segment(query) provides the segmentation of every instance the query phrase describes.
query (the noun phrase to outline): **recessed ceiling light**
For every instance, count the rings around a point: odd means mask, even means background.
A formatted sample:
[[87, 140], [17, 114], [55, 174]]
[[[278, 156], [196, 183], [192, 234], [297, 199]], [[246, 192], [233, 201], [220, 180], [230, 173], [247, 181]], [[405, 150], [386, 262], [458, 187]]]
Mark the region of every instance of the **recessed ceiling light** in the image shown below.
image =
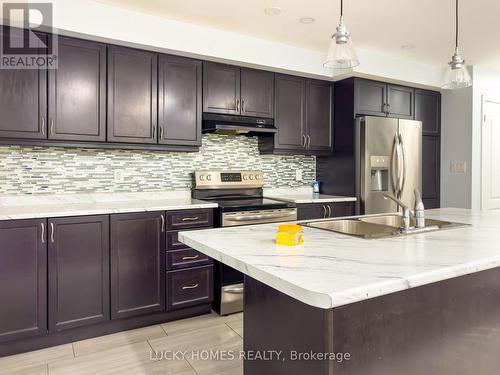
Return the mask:
[[415, 49], [415, 46], [412, 44], [404, 44], [406, 45], [402, 45], [401, 48], [404, 50], [408, 50]]
[[310, 24], [316, 21], [315, 20], [315, 19], [311, 17], [303, 17], [299, 19], [299, 22], [303, 24]]
[[282, 11], [283, 10], [279, 7], [267, 7], [269, 8], [265, 8], [264, 13], [267, 15], [279, 15]]

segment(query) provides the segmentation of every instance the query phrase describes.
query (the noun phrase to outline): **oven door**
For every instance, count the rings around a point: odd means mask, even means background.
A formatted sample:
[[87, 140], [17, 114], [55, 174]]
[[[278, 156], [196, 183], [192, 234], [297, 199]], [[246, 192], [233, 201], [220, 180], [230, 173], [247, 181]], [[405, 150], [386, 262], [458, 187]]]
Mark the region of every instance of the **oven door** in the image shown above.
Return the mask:
[[246, 225], [270, 223], [274, 222], [297, 221], [297, 208], [286, 208], [284, 209], [256, 210], [254, 211], [226, 212], [222, 212], [222, 226], [225, 227]]

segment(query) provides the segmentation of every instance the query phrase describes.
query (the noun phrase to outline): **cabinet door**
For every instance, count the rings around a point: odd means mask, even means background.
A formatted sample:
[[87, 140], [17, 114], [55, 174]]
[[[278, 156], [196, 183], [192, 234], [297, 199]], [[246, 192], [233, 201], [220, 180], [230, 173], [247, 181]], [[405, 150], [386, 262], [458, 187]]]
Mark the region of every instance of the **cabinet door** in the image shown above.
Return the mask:
[[111, 315], [113, 319], [133, 316], [165, 310], [165, 277], [166, 273], [165, 256], [164, 212], [152, 212], [150, 213], [140, 213], [111, 215], [110, 227], [111, 233]]
[[305, 79], [298, 77], [283, 75], [276, 75], [275, 82], [275, 124], [278, 130], [275, 136], [275, 149], [292, 150], [300, 150], [304, 151], [305, 137]]
[[312, 203], [308, 204], [297, 204], [297, 212], [298, 220], [309, 220], [327, 218], [328, 212], [327, 205], [322, 203]]
[[307, 151], [333, 151], [333, 88], [331, 83], [326, 81], [307, 80], [306, 85], [306, 133], [308, 138]]
[[115, 46], [108, 46], [108, 141], [113, 142], [140, 143], [157, 143], [157, 84], [158, 80], [157, 67], [157, 55], [153, 53]]
[[47, 328], [47, 279], [47, 250], [45, 224], [45, 220], [17, 220], [13, 221], [0, 221], [0, 294], [1, 298], [0, 309], [0, 342], [19, 339], [44, 333]]
[[441, 116], [440, 107], [441, 94], [438, 92], [416, 89], [415, 92], [415, 120], [422, 121], [424, 135], [429, 135], [440, 136], [440, 118]]
[[350, 216], [354, 215], [354, 202], [339, 202], [337, 203], [328, 203], [329, 209], [329, 216], [332, 217], [341, 217]]
[[49, 71], [49, 120], [48, 139], [84, 141], [106, 141], [106, 45], [98, 43], [63, 37], [58, 37], [58, 69]]
[[274, 118], [274, 74], [275, 73], [245, 68], [241, 68], [241, 115], [270, 118]]
[[422, 169], [425, 173], [422, 174], [422, 196], [424, 203], [426, 209], [435, 208], [440, 208], [440, 137], [428, 136], [423, 136], [422, 147]]
[[201, 144], [202, 87], [202, 65], [201, 61], [172, 56], [160, 55], [159, 62], [159, 143], [173, 145], [190, 145], [197, 146]]
[[[0, 69], [0, 137], [7, 138], [32, 138], [37, 139], [46, 138], [47, 108], [47, 70], [29, 69], [18, 70], [10, 69]], [[23, 43], [23, 35], [22, 30], [12, 29], [10, 37], [17, 43]], [[4, 29], [0, 28], [0, 38], [4, 37]], [[46, 36], [38, 35], [42, 38], [46, 41]]]
[[207, 62], [203, 62], [203, 111], [206, 112], [238, 115], [240, 112], [240, 68], [236, 66]]
[[392, 117], [407, 119], [414, 119], [414, 89], [407, 87], [391, 85], [387, 85], [387, 111], [389, 116]]
[[385, 110], [386, 96], [386, 89], [387, 85], [385, 83], [360, 79], [356, 79], [354, 92], [355, 98], [355, 115], [362, 115], [386, 116]]
[[109, 219], [108, 215], [51, 219], [49, 221], [49, 254], [48, 258], [49, 302], [49, 331], [54, 332], [89, 324], [110, 320], [109, 291]]

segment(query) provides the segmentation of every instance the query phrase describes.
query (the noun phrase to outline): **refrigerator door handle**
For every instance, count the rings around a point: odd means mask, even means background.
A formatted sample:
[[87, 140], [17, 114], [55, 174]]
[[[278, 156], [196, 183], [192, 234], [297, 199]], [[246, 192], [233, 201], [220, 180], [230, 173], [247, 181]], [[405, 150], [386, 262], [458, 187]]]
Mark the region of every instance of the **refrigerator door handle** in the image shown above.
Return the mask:
[[[394, 194], [396, 196], [400, 193], [398, 192], [399, 186], [399, 161], [398, 157], [399, 141], [398, 134], [396, 134], [394, 138], [394, 140], [391, 158], [391, 167], [390, 171], [391, 175], [391, 182]], [[396, 169], [395, 166], [395, 162], [396, 164]]]
[[406, 165], [406, 156], [403, 139], [401, 134], [399, 134], [399, 143], [401, 151], [402, 164], [403, 170], [402, 168], [401, 179], [399, 189], [400, 195], [403, 191], [405, 186], [406, 178], [406, 174], [407, 170]]

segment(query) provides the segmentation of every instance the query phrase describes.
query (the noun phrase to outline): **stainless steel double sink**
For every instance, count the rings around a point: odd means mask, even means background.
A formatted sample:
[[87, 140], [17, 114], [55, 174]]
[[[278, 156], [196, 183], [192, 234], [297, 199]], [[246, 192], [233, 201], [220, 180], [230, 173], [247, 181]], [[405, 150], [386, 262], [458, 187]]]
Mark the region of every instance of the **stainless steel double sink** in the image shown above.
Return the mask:
[[333, 219], [326, 221], [318, 221], [305, 223], [304, 225], [310, 227], [349, 235], [367, 239], [397, 236], [454, 228], [467, 226], [467, 224], [456, 223], [432, 219], [425, 219], [425, 228], [414, 228], [415, 224], [412, 218], [410, 224], [411, 228], [407, 231], [402, 231], [403, 223], [403, 217], [394, 213], [389, 215], [367, 216], [345, 219]]

